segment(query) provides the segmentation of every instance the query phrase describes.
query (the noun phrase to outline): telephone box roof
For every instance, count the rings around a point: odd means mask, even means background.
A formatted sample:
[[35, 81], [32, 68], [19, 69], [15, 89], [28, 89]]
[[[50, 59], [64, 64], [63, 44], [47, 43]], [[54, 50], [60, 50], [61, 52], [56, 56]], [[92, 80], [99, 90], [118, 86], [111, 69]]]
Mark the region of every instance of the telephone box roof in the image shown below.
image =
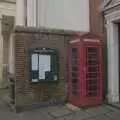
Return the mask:
[[88, 32], [79, 32], [75, 34], [74, 33], [73, 38], [74, 36], [79, 37], [83, 37], [92, 38], [101, 39], [102, 37], [96, 34]]
[[[102, 37], [99, 36], [93, 33], [87, 32], [81, 32], [77, 33], [71, 36], [71, 40], [70, 41], [76, 41], [77, 42], [78, 41], [83, 43], [84, 42], [88, 42], [86, 43], [91, 42], [98, 42], [96, 43], [100, 42], [98, 43], [103, 43]], [[72, 42], [74, 43], [76, 42]]]

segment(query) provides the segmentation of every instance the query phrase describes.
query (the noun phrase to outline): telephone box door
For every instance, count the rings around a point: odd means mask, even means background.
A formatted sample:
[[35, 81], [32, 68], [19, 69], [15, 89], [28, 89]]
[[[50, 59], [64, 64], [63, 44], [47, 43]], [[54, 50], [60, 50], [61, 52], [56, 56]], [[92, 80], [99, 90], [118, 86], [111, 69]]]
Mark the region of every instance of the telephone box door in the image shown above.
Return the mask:
[[[84, 47], [84, 66], [85, 64], [84, 68], [85, 66], [84, 77], [84, 81], [85, 81], [84, 83], [85, 89], [84, 93], [85, 97], [84, 95], [85, 99], [84, 97], [85, 101], [84, 99], [86, 106], [87, 104], [90, 105], [88, 104], [93, 105], [101, 102], [99, 101], [102, 101], [102, 77], [101, 79], [102, 73], [101, 69], [102, 61], [102, 48], [98, 46], [88, 46]], [[93, 100], [94, 99], [95, 97], [95, 100]], [[91, 100], [92, 98], [92, 101]]]

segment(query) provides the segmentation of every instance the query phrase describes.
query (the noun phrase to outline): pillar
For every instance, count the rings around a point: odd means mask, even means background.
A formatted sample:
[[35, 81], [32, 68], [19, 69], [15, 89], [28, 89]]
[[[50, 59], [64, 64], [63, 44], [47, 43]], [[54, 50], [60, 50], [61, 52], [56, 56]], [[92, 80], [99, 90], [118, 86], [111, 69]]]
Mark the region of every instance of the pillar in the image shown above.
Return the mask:
[[108, 102], [111, 103], [115, 103], [119, 102], [119, 53], [118, 44], [119, 46], [118, 41], [118, 25], [113, 23], [114, 22], [108, 21], [107, 22], [107, 41], [108, 57]]

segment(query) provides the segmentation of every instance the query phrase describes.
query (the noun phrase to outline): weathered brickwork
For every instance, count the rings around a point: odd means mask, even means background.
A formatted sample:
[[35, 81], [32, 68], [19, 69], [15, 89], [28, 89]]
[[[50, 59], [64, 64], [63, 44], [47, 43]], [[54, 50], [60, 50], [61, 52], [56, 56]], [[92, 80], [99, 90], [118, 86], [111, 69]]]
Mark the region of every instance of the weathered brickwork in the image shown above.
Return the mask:
[[100, 12], [100, 8], [101, 0], [89, 0], [89, 5], [90, 3], [89, 7], [90, 5], [90, 32], [93, 33], [94, 33], [100, 36], [103, 36], [103, 17], [101, 13]]
[[[66, 77], [67, 73], [67, 47], [68, 39], [69, 39], [68, 35], [62, 34], [58, 34], [60, 33], [55, 34], [55, 32], [46, 31], [48, 32], [39, 31], [39, 32], [34, 29], [28, 29], [28, 27], [25, 31], [25, 29], [20, 30], [16, 30], [14, 34], [15, 34], [15, 38], [14, 36], [15, 42], [15, 79], [16, 91], [15, 89], [16, 102], [15, 100], [16, 106], [32, 105], [31, 104], [43, 102], [47, 101], [54, 102], [61, 101], [65, 101], [66, 97], [66, 85], [67, 81]], [[29, 49], [33, 48], [37, 48], [35, 47], [44, 47], [56, 49], [59, 53], [59, 66], [60, 64], [59, 73], [59, 82], [57, 83], [46, 83], [32, 84], [30, 83], [29, 72]]]

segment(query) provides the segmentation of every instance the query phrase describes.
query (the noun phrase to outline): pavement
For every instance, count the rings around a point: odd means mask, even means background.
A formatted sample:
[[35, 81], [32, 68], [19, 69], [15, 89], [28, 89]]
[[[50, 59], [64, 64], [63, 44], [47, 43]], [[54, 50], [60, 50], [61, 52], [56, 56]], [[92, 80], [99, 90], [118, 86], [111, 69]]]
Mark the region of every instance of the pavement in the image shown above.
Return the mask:
[[23, 111], [19, 113], [16, 113], [10, 109], [7, 103], [8, 100], [9, 102], [9, 93], [7, 89], [5, 90], [0, 92], [0, 96], [3, 96], [1, 97], [0, 98], [0, 120], [120, 120], [120, 109], [117, 108], [109, 105], [103, 105], [91, 108], [85, 109], [74, 107], [73, 106], [71, 110], [70, 108], [72, 107], [65, 104], [66, 105], [61, 105], [46, 107], [44, 107], [37, 109]]
[[0, 89], [0, 111], [5, 111], [11, 109], [9, 107], [10, 97], [10, 93], [8, 88], [4, 89]]
[[104, 105], [97, 107], [85, 109], [80, 109], [80, 108], [73, 111], [69, 110], [67, 106], [65, 105], [56, 105], [58, 106], [44, 107], [28, 111], [24, 111], [20, 113], [16, 113], [12, 111], [9, 109], [0, 110], [0, 120], [120, 120], [120, 110], [110, 106], [106, 105]]

